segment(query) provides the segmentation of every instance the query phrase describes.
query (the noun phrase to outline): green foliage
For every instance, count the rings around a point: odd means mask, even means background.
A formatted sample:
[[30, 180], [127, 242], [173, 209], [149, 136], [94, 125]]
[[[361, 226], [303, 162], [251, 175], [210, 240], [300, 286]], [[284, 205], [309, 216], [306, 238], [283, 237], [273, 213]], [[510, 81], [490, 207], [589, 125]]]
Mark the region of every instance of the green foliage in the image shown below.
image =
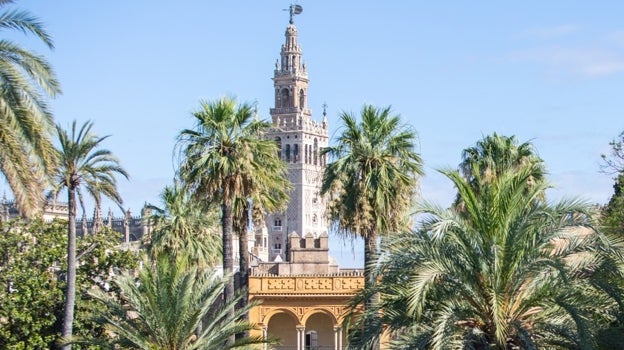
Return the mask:
[[[117, 189], [116, 175], [121, 175], [128, 179], [128, 174], [120, 165], [118, 160], [109, 150], [101, 148], [103, 142], [108, 136], [100, 137], [92, 132], [93, 122], [87, 122], [78, 128], [76, 121], [73, 121], [69, 132], [63, 129], [60, 125], [56, 126], [59, 146], [55, 151], [59, 162], [54, 170], [54, 179], [52, 195], [55, 199], [61, 189], [66, 189], [68, 201], [67, 268], [67, 279], [66, 296], [63, 317], [62, 335], [66, 339], [71, 339], [73, 334], [73, 326], [76, 301], [76, 277], [77, 270], [76, 223], [77, 199], [84, 212], [84, 191], [94, 200], [97, 207], [100, 208], [102, 195], [107, 197], [120, 206], [122, 201]], [[65, 345], [64, 350], [71, 349], [71, 345]]]
[[[234, 98], [222, 98], [212, 102], [202, 101], [200, 109], [193, 114], [197, 124], [195, 128], [181, 131], [179, 137], [179, 144], [183, 149], [183, 157], [179, 176], [189, 188], [193, 190], [200, 199], [207, 199], [212, 202], [232, 206], [237, 199], [246, 199], [258, 188], [269, 188], [268, 180], [274, 180], [282, 183], [286, 181], [282, 175], [286, 174], [286, 167], [277, 157], [278, 148], [274, 140], [263, 139], [263, 133], [271, 126], [267, 122], [254, 119], [251, 104], [238, 104]], [[275, 187], [275, 191], [283, 187]]]
[[[601, 208], [600, 223], [603, 230], [616, 240], [623, 244], [624, 240], [624, 133], [621, 133], [618, 138], [610, 142], [611, 150], [610, 155], [602, 155], [603, 163], [601, 166], [603, 172], [609, 174], [614, 174], [613, 194], [607, 204]], [[618, 309], [613, 313], [616, 320], [600, 331], [598, 344], [600, 349], [612, 349], [617, 348], [616, 344], [618, 345], [624, 343], [624, 302], [620, 300], [624, 297], [624, 274], [619, 271], [623, 270], [619, 264], [613, 264], [614, 266], [608, 270], [611, 273], [602, 272], [600, 277], [597, 281], [618, 301]]]
[[[93, 123], [89, 121], [79, 127], [74, 119], [68, 132], [60, 125], [56, 125], [56, 133], [59, 145], [56, 151], [59, 162], [54, 174], [53, 193], [54, 198], [63, 189], [77, 191], [79, 202], [84, 212], [84, 200], [83, 193], [89, 194], [95, 201], [96, 206], [100, 206], [102, 196], [109, 198], [119, 205], [123, 202], [117, 190], [116, 174], [128, 178], [127, 172], [120, 166], [119, 161], [110, 150], [102, 148], [102, 144], [109, 136], [101, 137], [92, 132]], [[75, 210], [69, 207], [70, 215], [75, 215]]]
[[[392, 347], [396, 349], [504, 349], [516, 347], [523, 349], [590, 349], [595, 347], [597, 331], [616, 320], [621, 290], [601, 282], [610, 278], [603, 273], [619, 274], [621, 270], [621, 252], [616, 243], [592, 228], [590, 207], [580, 201], [567, 201], [551, 204], [537, 199], [548, 185], [544, 182], [532, 184], [528, 181], [538, 165], [533, 164], [511, 171], [503, 172], [476, 191], [469, 181], [453, 170], [443, 172], [457, 188], [464, 207], [445, 209], [426, 202], [419, 211], [422, 221], [417, 231], [401, 234], [386, 242], [376, 275], [378, 283], [359, 298], [364, 301], [368, 293], [380, 292], [382, 297], [375, 310], [365, 312], [359, 322], [366, 320], [377, 325], [379, 332], [353, 333], [353, 344], [365, 348], [386, 329], [393, 335]], [[356, 323], [354, 329], [361, 329], [361, 323]]]
[[[342, 112], [341, 117], [344, 128], [335, 145], [324, 149], [320, 154], [331, 156], [331, 162], [325, 169], [320, 193], [329, 197], [328, 212], [329, 219], [337, 230], [349, 237], [360, 237], [364, 239], [364, 259], [365, 289], [372, 290], [375, 283], [375, 278], [372, 272], [374, 261], [378, 253], [377, 241], [379, 236], [383, 236], [409, 228], [409, 212], [412, 207], [419, 177], [422, 173], [422, 161], [415, 149], [416, 133], [406, 125], [402, 125], [399, 115], [393, 115], [391, 107], [379, 108], [366, 104], [362, 109], [359, 123], [354, 115]], [[376, 303], [378, 297], [377, 293], [370, 293], [365, 300], [365, 310], [370, 313], [370, 305]], [[375, 329], [376, 322], [368, 318], [364, 329]]]
[[206, 203], [195, 198], [177, 182], [171, 187], [166, 187], [161, 194], [161, 208], [153, 205], [148, 206], [153, 227], [152, 233], [147, 237], [143, 237], [150, 256], [154, 261], [160, 254], [168, 254], [177, 257], [185, 256], [196, 265], [203, 266], [212, 266], [221, 257], [221, 246], [219, 230], [219, 219], [217, 211]]
[[47, 349], [58, 335], [56, 327], [56, 312], [63, 301], [63, 283], [59, 281], [56, 269], [65, 255], [66, 241], [64, 236], [65, 226], [57, 221], [48, 225], [38, 222], [25, 226], [16, 221], [3, 224], [0, 236], [0, 285], [2, 289], [0, 293], [0, 348], [31, 349]]
[[[102, 307], [93, 301], [88, 292], [94, 289], [106, 290], [113, 295], [118, 295], [119, 289], [111, 282], [114, 276], [123, 272], [136, 268], [139, 260], [138, 253], [122, 248], [120, 234], [107, 227], [103, 227], [97, 234], [84, 236], [79, 239], [77, 245], [77, 290], [76, 313], [74, 323], [74, 337], [78, 339], [95, 339], [104, 337], [103, 328], [98, 319], [103, 311]], [[78, 345], [78, 349], [83, 348]]]
[[422, 173], [422, 161], [415, 149], [416, 133], [407, 126], [402, 124], [399, 116], [393, 115], [390, 106], [382, 109], [366, 104], [361, 111], [361, 122], [357, 123], [355, 115], [347, 113], [340, 114], [344, 128], [335, 145], [324, 149], [321, 154], [330, 156], [332, 161], [325, 169], [321, 192], [329, 195], [330, 202], [328, 215], [340, 232], [350, 235], [374, 239], [377, 235], [396, 231], [405, 227], [405, 214], [411, 207], [419, 177]]
[[[525, 142], [520, 144], [515, 136], [506, 136], [493, 133], [492, 135], [488, 135], [471, 147], [467, 148], [462, 151], [462, 161], [459, 166], [459, 170], [461, 174], [469, 183], [474, 191], [478, 193], [480, 187], [488, 186], [498, 177], [507, 172], [529, 167], [533, 171], [527, 180], [530, 187], [545, 181], [546, 168], [543, 161], [537, 154], [533, 146], [530, 142]], [[461, 206], [461, 198], [458, 194], [455, 204]], [[542, 193], [536, 198], [544, 199], [546, 193]]]
[[[53, 120], [44, 97], [53, 97], [60, 93], [59, 84], [52, 69], [43, 57], [29, 51], [9, 40], [1, 39], [0, 44], [0, 119], [0, 174], [4, 176], [12, 191], [20, 212], [27, 217], [34, 217], [43, 207], [43, 193], [46, 175], [51, 171], [55, 161], [50, 132], [53, 125]], [[0, 6], [3, 10], [0, 14], [0, 28], [31, 34], [52, 49], [52, 40], [42, 24], [38, 19], [27, 12], [7, 9], [3, 9], [13, 1], [1, 1]]]
[[[212, 102], [202, 101], [200, 109], [192, 114], [197, 122], [195, 128], [182, 130], [179, 135], [179, 144], [183, 156], [180, 167], [179, 175], [185, 187], [201, 201], [208, 201], [221, 208], [221, 218], [222, 256], [224, 275], [233, 274], [233, 235], [235, 220], [240, 226], [241, 221], [247, 221], [243, 214], [248, 200], [253, 200], [253, 206], [263, 206], [260, 210], [277, 208], [286, 203], [289, 186], [286, 165], [277, 157], [278, 147], [274, 141], [264, 138], [264, 134], [271, 125], [267, 122], [255, 119], [250, 105], [245, 103], [239, 105], [234, 98], [222, 98]], [[235, 288], [234, 281], [230, 279], [224, 288], [224, 299], [226, 304], [232, 300]], [[248, 264], [248, 249], [240, 249], [240, 264]]]
[[[60, 336], [60, 323], [64, 301], [64, 277], [67, 243], [66, 236], [67, 224], [63, 221], [56, 221], [49, 223], [38, 221], [26, 224], [14, 221], [3, 224], [0, 236], [0, 309], [0, 348], [23, 349], [46, 349], [53, 348], [56, 341]], [[111, 272], [135, 267], [137, 259], [134, 253], [117, 249], [117, 244], [121, 242], [118, 233], [106, 229], [97, 235], [89, 235], [78, 239], [79, 263], [77, 286], [78, 295], [75, 331], [77, 335], [87, 338], [102, 336], [102, 327], [92, 318], [102, 312], [102, 308], [93, 303], [86, 292], [92, 288], [100, 288], [110, 281]], [[13, 283], [9, 293], [9, 282]]]
[[91, 294], [101, 304], [106, 306], [106, 310], [102, 315], [102, 321], [111, 337], [109, 347], [117, 349], [143, 349], [182, 350], [203, 349], [208, 350], [246, 348], [251, 344], [263, 343], [261, 339], [251, 338], [241, 338], [229, 346], [225, 345], [228, 339], [238, 333], [251, 329], [251, 325], [240, 319], [241, 315], [249, 310], [251, 306], [234, 311], [238, 299], [245, 296], [240, 295], [230, 301], [222, 302], [221, 297], [227, 279], [216, 277], [214, 271], [206, 269], [199, 269], [195, 266], [189, 266], [186, 258], [174, 258], [161, 253], [153, 263], [147, 262], [137, 278], [127, 273], [117, 277], [115, 283], [121, 291], [121, 299], [98, 290], [93, 290]]
[[607, 205], [602, 210], [601, 222], [604, 229], [613, 234], [624, 236], [624, 173], [620, 173], [616, 178], [613, 187], [614, 191]]
[[624, 132], [621, 132], [616, 139], [609, 142], [610, 149], [610, 154], [602, 154], [601, 157], [603, 161], [601, 165], [601, 169], [603, 173], [610, 174], [619, 174], [624, 172]]

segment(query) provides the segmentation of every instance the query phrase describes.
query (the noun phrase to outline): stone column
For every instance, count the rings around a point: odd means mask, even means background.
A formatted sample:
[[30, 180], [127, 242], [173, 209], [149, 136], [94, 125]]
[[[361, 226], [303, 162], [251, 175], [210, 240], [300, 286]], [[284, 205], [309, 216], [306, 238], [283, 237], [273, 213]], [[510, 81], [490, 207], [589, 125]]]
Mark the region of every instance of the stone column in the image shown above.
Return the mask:
[[342, 350], [342, 327], [340, 326], [334, 326], [335, 350]]
[[[268, 327], [266, 326], [262, 326], [261, 331], [262, 329], [262, 337], [264, 341], [267, 341], [268, 337]], [[263, 350], [268, 350], [268, 345], [269, 344], [265, 343], [263, 345]]]
[[301, 325], [296, 327], [297, 331], [297, 350], [304, 350], [305, 348], [305, 326], [304, 326]]

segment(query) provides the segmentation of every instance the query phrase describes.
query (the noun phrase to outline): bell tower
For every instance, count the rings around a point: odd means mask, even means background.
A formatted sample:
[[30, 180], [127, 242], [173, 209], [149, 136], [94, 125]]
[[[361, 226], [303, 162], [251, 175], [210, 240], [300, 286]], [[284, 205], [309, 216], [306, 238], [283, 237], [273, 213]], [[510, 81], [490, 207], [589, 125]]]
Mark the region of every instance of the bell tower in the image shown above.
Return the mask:
[[293, 20], [294, 15], [301, 13], [301, 7], [293, 4], [290, 8], [290, 22], [285, 31], [285, 40], [281, 47], [280, 58], [276, 60], [273, 78], [274, 92], [274, 108], [269, 109], [273, 125], [267, 135], [278, 143], [280, 159], [288, 163], [290, 181], [293, 185], [288, 206], [284, 212], [269, 214], [265, 220], [268, 233], [268, 260], [273, 261], [291, 261], [290, 244], [293, 233], [301, 237], [327, 235], [326, 204], [320, 193], [322, 178], [327, 157], [320, 155], [320, 151], [328, 145], [328, 128], [325, 110], [321, 123], [312, 119], [312, 111], [308, 106], [308, 89], [309, 81], [307, 68], [302, 56], [302, 49], [298, 41], [298, 31]]

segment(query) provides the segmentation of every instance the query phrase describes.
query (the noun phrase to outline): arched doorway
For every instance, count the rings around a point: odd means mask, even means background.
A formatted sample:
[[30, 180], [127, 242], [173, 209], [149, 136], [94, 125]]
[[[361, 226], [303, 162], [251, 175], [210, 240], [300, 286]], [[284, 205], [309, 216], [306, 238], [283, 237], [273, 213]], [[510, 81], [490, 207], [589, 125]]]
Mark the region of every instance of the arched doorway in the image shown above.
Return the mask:
[[335, 340], [334, 323], [332, 317], [322, 312], [318, 312], [313, 314], [307, 318], [305, 325], [305, 350], [335, 350]]
[[289, 313], [285, 312], [279, 312], [270, 317], [267, 328], [268, 337], [279, 339], [279, 344], [272, 346], [273, 349], [280, 350], [284, 350], [297, 349], [297, 331], [296, 327], [298, 323], [297, 319]]

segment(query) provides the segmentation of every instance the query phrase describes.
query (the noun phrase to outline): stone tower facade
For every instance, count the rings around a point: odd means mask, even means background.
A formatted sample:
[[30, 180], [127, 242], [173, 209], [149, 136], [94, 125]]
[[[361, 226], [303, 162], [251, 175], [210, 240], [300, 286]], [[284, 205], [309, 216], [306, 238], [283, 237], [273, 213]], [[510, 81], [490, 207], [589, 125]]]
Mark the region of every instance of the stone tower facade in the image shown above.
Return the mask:
[[293, 233], [302, 238], [310, 235], [317, 238], [321, 235], [327, 235], [326, 204], [320, 193], [323, 172], [326, 164], [326, 157], [320, 155], [321, 150], [328, 145], [328, 128], [325, 110], [321, 123], [312, 119], [312, 111], [308, 105], [308, 87], [309, 81], [306, 65], [302, 57], [302, 50], [297, 39], [297, 29], [291, 20], [285, 32], [285, 41], [281, 48], [280, 57], [275, 64], [273, 80], [274, 90], [274, 108], [269, 109], [273, 125], [267, 136], [278, 142], [280, 158], [289, 164], [289, 178], [293, 185], [288, 206], [284, 212], [269, 214], [265, 221], [268, 234], [268, 261], [290, 261], [290, 238]]

